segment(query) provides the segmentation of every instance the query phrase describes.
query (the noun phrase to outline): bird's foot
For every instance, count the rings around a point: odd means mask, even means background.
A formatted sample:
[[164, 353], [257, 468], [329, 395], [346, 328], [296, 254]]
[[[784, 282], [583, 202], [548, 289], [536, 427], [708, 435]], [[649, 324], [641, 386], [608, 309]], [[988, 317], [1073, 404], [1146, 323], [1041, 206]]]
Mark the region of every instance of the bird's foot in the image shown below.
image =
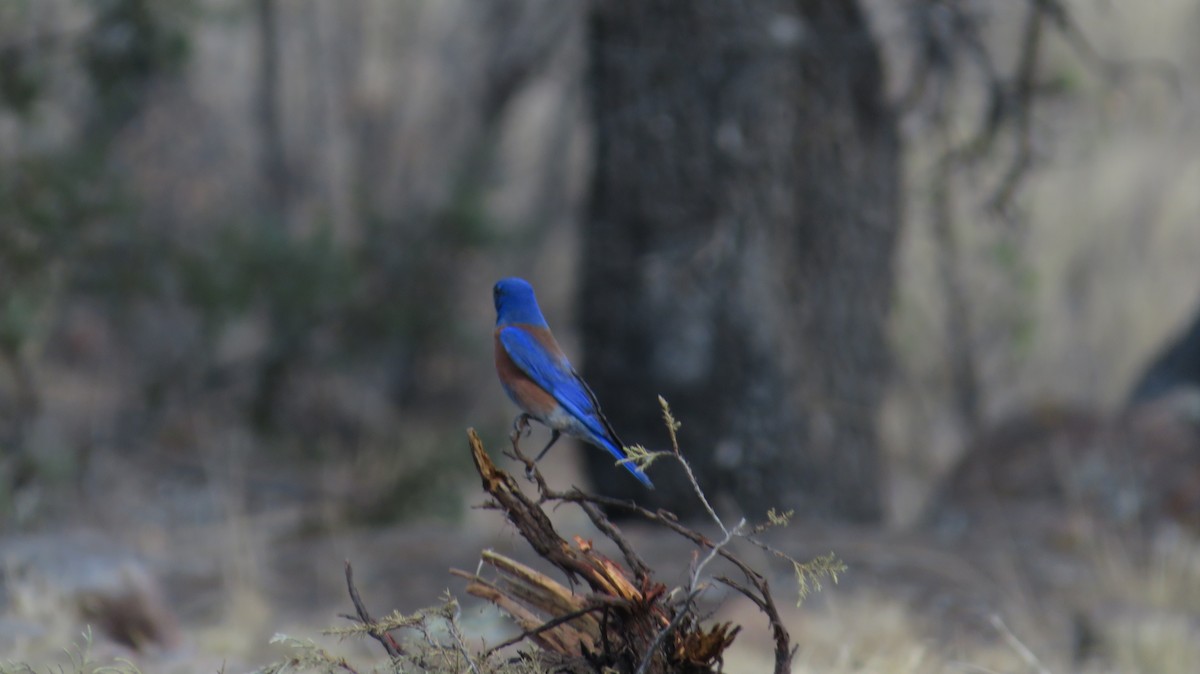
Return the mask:
[[512, 430], [514, 434], [517, 438], [528, 437], [532, 431], [530, 421], [532, 418], [528, 413], [523, 413], [514, 418]]

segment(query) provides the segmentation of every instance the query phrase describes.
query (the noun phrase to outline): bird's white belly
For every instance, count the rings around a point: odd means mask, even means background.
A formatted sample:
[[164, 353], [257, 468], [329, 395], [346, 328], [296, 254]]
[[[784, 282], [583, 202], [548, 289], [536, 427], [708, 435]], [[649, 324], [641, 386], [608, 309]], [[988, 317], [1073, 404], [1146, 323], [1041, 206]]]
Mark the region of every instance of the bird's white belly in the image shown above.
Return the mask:
[[540, 419], [544, 424], [551, 428], [572, 436], [586, 438], [589, 434], [583, 424], [560, 405], [556, 405], [544, 418]]

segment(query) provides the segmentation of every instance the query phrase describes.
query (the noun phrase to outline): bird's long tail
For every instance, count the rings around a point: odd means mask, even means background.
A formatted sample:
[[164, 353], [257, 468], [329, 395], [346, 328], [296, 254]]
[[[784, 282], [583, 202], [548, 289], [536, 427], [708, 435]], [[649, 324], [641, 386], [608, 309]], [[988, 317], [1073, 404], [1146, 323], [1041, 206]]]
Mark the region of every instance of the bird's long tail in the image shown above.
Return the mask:
[[654, 485], [645, 473], [636, 465], [633, 462], [625, 460], [628, 458], [625, 452], [616, 444], [606, 438], [598, 438], [596, 444], [607, 451], [620, 461], [622, 466], [636, 477], [643, 485], [652, 490], [654, 489]]

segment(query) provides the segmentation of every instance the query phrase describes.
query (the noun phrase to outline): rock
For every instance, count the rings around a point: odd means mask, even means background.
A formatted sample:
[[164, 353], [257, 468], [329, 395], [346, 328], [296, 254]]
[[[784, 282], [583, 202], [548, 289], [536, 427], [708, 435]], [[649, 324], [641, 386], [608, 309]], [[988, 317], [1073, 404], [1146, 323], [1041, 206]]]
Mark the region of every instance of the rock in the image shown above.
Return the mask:
[[1119, 525], [1152, 525], [1168, 519], [1200, 530], [1200, 394], [1183, 390], [1115, 415], [1050, 403], [1008, 418], [979, 434], [944, 481], [925, 518], [942, 532], [950, 532], [1032, 509], [1060, 512], [1060, 523], [1069, 525], [1071, 515], [1085, 515], [1097, 522]]
[[[138, 651], [175, 649], [181, 643], [179, 623], [155, 576], [137, 556], [117, 542], [97, 531], [0, 537], [0, 619], [25, 626], [25, 633], [40, 628], [49, 634], [77, 634], [84, 624], [91, 625], [95, 635]], [[0, 638], [0, 651], [6, 645]]]

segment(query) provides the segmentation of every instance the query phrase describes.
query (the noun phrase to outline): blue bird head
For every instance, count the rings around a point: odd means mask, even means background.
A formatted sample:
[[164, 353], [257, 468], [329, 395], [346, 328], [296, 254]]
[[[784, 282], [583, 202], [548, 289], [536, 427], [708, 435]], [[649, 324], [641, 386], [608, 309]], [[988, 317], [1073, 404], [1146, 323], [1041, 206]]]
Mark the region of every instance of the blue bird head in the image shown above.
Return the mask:
[[542, 327], [548, 327], [537, 303], [533, 288], [526, 280], [515, 277], [498, 280], [493, 289], [494, 303], [497, 314], [497, 325], [527, 324]]

